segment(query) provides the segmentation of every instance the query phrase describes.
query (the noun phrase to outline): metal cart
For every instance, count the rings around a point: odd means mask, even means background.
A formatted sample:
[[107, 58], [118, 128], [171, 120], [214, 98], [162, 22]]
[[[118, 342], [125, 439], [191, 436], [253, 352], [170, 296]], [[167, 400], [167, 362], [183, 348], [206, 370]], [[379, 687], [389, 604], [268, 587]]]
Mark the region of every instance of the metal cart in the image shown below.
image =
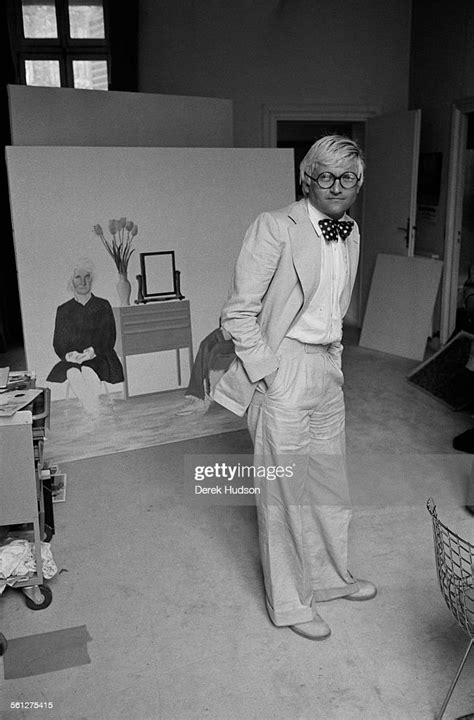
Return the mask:
[[36, 564], [36, 573], [31, 576], [15, 579], [14, 588], [19, 588], [24, 593], [26, 606], [33, 610], [39, 610], [48, 607], [53, 599], [51, 589], [44, 583], [41, 554], [41, 541], [50, 538], [54, 530], [54, 522], [46, 523], [45, 496], [42, 477], [45, 431], [49, 418], [50, 390], [42, 387], [39, 396], [28, 408], [16, 412], [13, 416], [0, 418], [0, 476], [2, 488], [2, 503], [0, 509], [0, 526], [7, 529], [7, 534], [16, 538], [24, 538], [33, 541]]

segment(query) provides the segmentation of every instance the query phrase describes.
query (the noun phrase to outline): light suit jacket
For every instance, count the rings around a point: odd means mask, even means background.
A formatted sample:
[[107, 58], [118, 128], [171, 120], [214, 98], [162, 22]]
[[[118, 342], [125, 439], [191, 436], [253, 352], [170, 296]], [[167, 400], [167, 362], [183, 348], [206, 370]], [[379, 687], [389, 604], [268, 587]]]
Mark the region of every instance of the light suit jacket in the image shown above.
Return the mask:
[[[213, 399], [239, 416], [244, 415], [252, 399], [258, 381], [272, 373], [279, 366], [278, 347], [291, 327], [307, 307], [318, 286], [321, 267], [321, 242], [309, 218], [305, 200], [300, 200], [281, 210], [262, 213], [248, 229], [236, 264], [231, 291], [222, 311], [221, 326], [231, 334], [237, 357], [214, 389]], [[342, 318], [347, 312], [356, 275], [359, 253], [359, 232], [356, 224], [346, 241], [350, 276], [341, 300]], [[342, 343], [334, 343], [329, 349], [340, 358]]]

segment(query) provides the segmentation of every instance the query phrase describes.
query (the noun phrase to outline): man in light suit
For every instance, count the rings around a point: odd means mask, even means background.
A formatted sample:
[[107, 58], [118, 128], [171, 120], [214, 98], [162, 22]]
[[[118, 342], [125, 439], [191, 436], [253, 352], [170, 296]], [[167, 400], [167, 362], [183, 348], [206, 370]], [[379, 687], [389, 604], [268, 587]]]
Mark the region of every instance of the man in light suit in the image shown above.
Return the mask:
[[222, 312], [222, 326], [232, 337], [237, 357], [214, 390], [213, 399], [240, 416], [246, 414], [254, 446], [254, 465], [287, 468], [287, 474], [263, 483], [257, 502], [260, 546], [268, 613], [275, 626], [287, 626], [306, 639], [319, 640], [328, 637], [332, 631], [317, 611], [318, 603], [341, 597], [353, 600], [368, 600], [376, 595], [376, 587], [368, 581], [355, 579], [348, 570], [348, 531], [351, 514], [345, 459], [345, 416], [341, 362], [342, 321], [349, 304], [356, 275], [359, 252], [359, 233], [357, 225], [346, 213], [354, 201], [363, 182], [364, 160], [358, 144], [343, 136], [326, 136], [314, 143], [299, 167], [304, 198], [279, 211], [262, 213], [248, 229], [235, 269], [231, 292]]

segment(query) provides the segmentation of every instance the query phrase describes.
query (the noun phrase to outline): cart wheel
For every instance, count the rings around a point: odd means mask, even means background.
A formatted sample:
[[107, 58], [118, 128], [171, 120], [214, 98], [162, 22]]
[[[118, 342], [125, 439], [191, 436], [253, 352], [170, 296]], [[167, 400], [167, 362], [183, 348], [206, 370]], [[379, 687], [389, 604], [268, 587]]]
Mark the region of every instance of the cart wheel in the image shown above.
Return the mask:
[[4, 655], [7, 649], [8, 645], [7, 639], [5, 637], [1, 632], [0, 634], [0, 656]]
[[23, 592], [25, 597], [25, 603], [28, 608], [32, 610], [39, 610], [47, 608], [52, 603], [52, 591], [47, 585], [39, 585], [28, 588], [23, 588]]

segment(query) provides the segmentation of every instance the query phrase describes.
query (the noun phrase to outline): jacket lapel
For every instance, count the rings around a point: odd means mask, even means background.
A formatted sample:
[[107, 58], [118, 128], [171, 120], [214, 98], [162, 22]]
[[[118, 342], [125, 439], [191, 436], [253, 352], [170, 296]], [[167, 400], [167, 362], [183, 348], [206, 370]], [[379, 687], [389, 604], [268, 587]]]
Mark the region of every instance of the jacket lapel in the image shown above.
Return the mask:
[[294, 224], [289, 229], [294, 266], [303, 290], [304, 299], [303, 310], [311, 298], [319, 282], [321, 266], [321, 250], [320, 241], [310, 220], [305, 205], [305, 201], [301, 200], [290, 207], [288, 215]]

